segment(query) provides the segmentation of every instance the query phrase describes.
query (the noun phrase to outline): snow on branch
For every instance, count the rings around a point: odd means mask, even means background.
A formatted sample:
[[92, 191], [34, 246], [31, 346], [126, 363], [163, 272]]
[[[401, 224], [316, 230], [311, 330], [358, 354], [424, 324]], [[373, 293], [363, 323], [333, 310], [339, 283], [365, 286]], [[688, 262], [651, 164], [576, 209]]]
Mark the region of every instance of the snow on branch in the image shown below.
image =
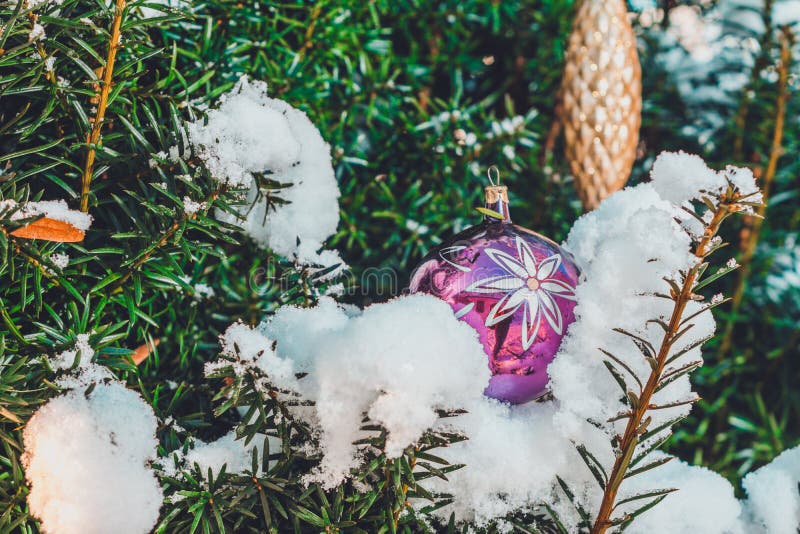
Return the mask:
[[[581, 262], [587, 280], [577, 289], [576, 321], [550, 370], [554, 393], [567, 420], [570, 412], [605, 429], [613, 449], [613, 462], [599, 461], [593, 448], [580, 449], [586, 466], [595, 479], [595, 487], [579, 483], [571, 492], [578, 515], [562, 509], [562, 516], [599, 534], [611, 527], [623, 527], [661, 501], [676, 503], [672, 488], [652, 487], [643, 495], [628, 490], [630, 476], [665, 463], [651, 454], [671, 435], [671, 427], [687, 415], [697, 397], [691, 390], [688, 374], [702, 364], [700, 345], [713, 334], [715, 326], [710, 310], [723, 301], [717, 297], [708, 303], [696, 292], [705, 284], [706, 260], [721, 244], [716, 235], [723, 221], [732, 213], [749, 212], [762, 200], [750, 171], [730, 167], [720, 172], [712, 171], [695, 155], [664, 153], [653, 164], [652, 182], [622, 191], [576, 223], [567, 242]], [[609, 303], [614, 303], [617, 313], [608, 313]]]
[[364, 414], [389, 432], [384, 449], [388, 459], [400, 456], [405, 448], [417, 442], [426, 430], [433, 428], [439, 420], [438, 410], [460, 409], [481, 393], [489, 377], [484, 354], [477, 340], [477, 334], [467, 325], [456, 320], [446, 304], [432, 297], [412, 296], [369, 307], [361, 314], [351, 317], [331, 300], [325, 297], [317, 308], [282, 308], [265, 327], [266, 334], [277, 341], [276, 349], [278, 356], [294, 362], [296, 371], [307, 372], [308, 376], [298, 382], [300, 395], [314, 402], [314, 409], [310, 416], [320, 432], [321, 464], [306, 479], [330, 488], [340, 484], [359, 466], [363, 450], [353, 443], [366, 436], [361, 429]]
[[207, 111], [207, 117], [187, 125], [190, 143], [213, 177], [235, 189], [242, 189], [244, 195], [238, 216], [219, 210], [216, 215], [222, 220], [239, 225], [260, 246], [270, 248], [278, 254], [306, 264], [317, 264], [328, 267], [341, 262], [338, 253], [329, 250], [320, 252], [323, 242], [334, 233], [339, 221], [339, 190], [332, 166], [330, 148], [305, 113], [280, 100], [267, 97], [267, 84], [242, 77], [231, 91], [219, 98], [218, 108]]
[[105, 534], [109, 532], [124, 534], [144, 534], [151, 531], [157, 521], [162, 501], [162, 491], [155, 473], [149, 466], [157, 457], [156, 418], [152, 409], [139, 394], [126, 388], [105, 366], [91, 362], [95, 353], [89, 342], [90, 334], [78, 334], [74, 348], [63, 351], [49, 360], [53, 370], [68, 370], [56, 380], [56, 385], [67, 389], [66, 393], [52, 399], [37, 410], [28, 422], [23, 432], [24, 452], [22, 459], [30, 489], [28, 500], [31, 514], [40, 520], [42, 532], [57, 534]]
[[[632, 413], [637, 413], [637, 440], [628, 442], [626, 467], [663, 464], [662, 457], [647, 454], [669, 435], [671, 425], [688, 414], [694, 397], [687, 374], [703, 363], [699, 346], [715, 332], [711, 310], [721, 299], [706, 302], [694, 294], [706, 269], [705, 256], [719, 246], [714, 230], [729, 212], [750, 211], [761, 200], [750, 171], [732, 168], [719, 172], [708, 169], [699, 158], [680, 153], [661, 155], [654, 167], [652, 181], [616, 194], [576, 224], [566, 244], [581, 264], [585, 277], [577, 290], [576, 318], [550, 371], [554, 402], [508, 407], [481, 395], [489, 374], [473, 333], [454, 319], [451, 312], [429, 296], [403, 297], [353, 315], [326, 298], [314, 309], [284, 308], [257, 331], [234, 327], [225, 337], [237, 336], [238, 362], [262, 367], [274, 386], [290, 390], [310, 403], [295, 413], [317, 429], [321, 462], [304, 480], [333, 488], [359, 471], [366, 455], [364, 417], [387, 431], [384, 454], [392, 459], [431, 432], [453, 432], [469, 438], [436, 453], [450, 464], [467, 466], [428, 483], [428, 490], [452, 495], [452, 503], [435, 512], [445, 518], [454, 511], [458, 520], [486, 524], [519, 511], [542, 513], [544, 504], [567, 530], [590, 525], [601, 507]], [[620, 504], [645, 504], [654, 498], [679, 508], [683, 501], [673, 496], [673, 488], [644, 491], [623, 484]], [[461, 408], [468, 413], [444, 419], [437, 412]], [[635, 411], [644, 391], [647, 396], [645, 409]], [[665, 341], [664, 329], [679, 326]], [[655, 365], [658, 378], [649, 385]], [[616, 524], [631, 518], [609, 519]], [[675, 314], [676, 298], [682, 303]]]
[[127, 389], [120, 383], [98, 384], [87, 397], [82, 390], [73, 390], [48, 402], [33, 415], [23, 433], [25, 452], [22, 459], [31, 488], [28, 500], [32, 514], [40, 519], [43, 532], [57, 534], [105, 534], [111, 532], [123, 534], [144, 534], [151, 531], [157, 520], [162, 500], [162, 494], [157, 478], [148, 465], [157, 456], [155, 434], [157, 422], [152, 410], [137, 393]]
[[[256, 476], [257, 458], [268, 447], [271, 459], [299, 446], [312, 465], [301, 480], [330, 489], [349, 482], [358, 492], [386, 480], [394, 464], [414, 475], [392, 490], [391, 511], [395, 524], [405, 511], [480, 525], [508, 526], [512, 515], [524, 512], [547, 517], [569, 531], [629, 526], [631, 532], [646, 532], [654, 525], [669, 531], [685, 531], [687, 518], [700, 513], [707, 532], [784, 532], [790, 521], [775, 517], [768, 507], [768, 488], [775, 487], [786, 511], [799, 509], [795, 452], [745, 479], [749, 501], [737, 502], [730, 485], [715, 473], [674, 461], [656, 449], [670, 435], [671, 426], [688, 414], [694, 399], [688, 375], [702, 363], [701, 346], [715, 331], [711, 309], [723, 300], [698, 295], [706, 282], [736, 267], [709, 268], [708, 256], [722, 245], [715, 235], [720, 223], [732, 212], [749, 212], [761, 199], [750, 172], [742, 169], [709, 170], [697, 156], [664, 153], [655, 163], [651, 181], [616, 193], [576, 223], [566, 243], [585, 274], [576, 290], [575, 319], [549, 372], [553, 401], [508, 406], [482, 395], [491, 373], [475, 331], [455, 317], [447, 304], [427, 295], [406, 296], [358, 311], [324, 296], [313, 308], [283, 307], [258, 328], [235, 322], [221, 337], [221, 358], [206, 365], [206, 376], [224, 379], [215, 415], [237, 408], [243, 424], [215, 442], [194, 441], [173, 454], [160, 473], [168, 477], [191, 470], [203, 478], [206, 472]], [[58, 382], [63, 388], [96, 385], [88, 397], [76, 388], [46, 404], [32, 419], [25, 433], [27, 475], [32, 484], [31, 509], [51, 532], [106, 531], [113, 514], [133, 515], [124, 532], [146, 532], [156, 520], [161, 494], [149, 465], [155, 455], [155, 417], [147, 405], [91, 360], [93, 352], [85, 334], [73, 348], [52, 359], [53, 368], [72, 370]], [[63, 467], [53, 459], [65, 440], [75, 462]], [[380, 459], [386, 474], [364, 475]], [[68, 432], [67, 420], [81, 421], [83, 432]], [[86, 472], [100, 482], [87, 484]], [[79, 511], [66, 517], [64, 507]]]

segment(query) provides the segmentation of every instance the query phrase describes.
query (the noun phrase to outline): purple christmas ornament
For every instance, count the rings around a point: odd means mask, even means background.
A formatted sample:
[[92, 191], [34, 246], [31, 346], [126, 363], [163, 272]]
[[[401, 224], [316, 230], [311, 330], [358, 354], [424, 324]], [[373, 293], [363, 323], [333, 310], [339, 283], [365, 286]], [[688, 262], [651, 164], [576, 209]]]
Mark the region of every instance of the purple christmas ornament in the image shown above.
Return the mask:
[[484, 393], [489, 397], [517, 404], [537, 399], [545, 393], [548, 380], [546, 369], [555, 356], [568, 326], [574, 319], [575, 293], [579, 272], [571, 255], [549, 239], [512, 223], [509, 215], [507, 190], [506, 186], [492, 185], [485, 188], [486, 208], [495, 212], [494, 216], [486, 215], [483, 222], [456, 235], [429, 253], [412, 275], [409, 291], [431, 294], [449, 303], [457, 317], [471, 325], [478, 333], [489, 360], [492, 377]]

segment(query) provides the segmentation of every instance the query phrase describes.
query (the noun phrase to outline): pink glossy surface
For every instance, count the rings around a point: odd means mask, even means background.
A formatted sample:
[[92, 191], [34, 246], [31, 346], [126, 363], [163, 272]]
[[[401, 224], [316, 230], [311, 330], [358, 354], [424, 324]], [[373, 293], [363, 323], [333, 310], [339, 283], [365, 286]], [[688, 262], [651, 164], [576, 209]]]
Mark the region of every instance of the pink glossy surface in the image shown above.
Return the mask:
[[536, 233], [505, 221], [491, 221], [469, 228], [430, 252], [414, 273], [410, 285], [411, 292], [429, 293], [448, 302], [458, 317], [472, 326], [477, 332], [489, 359], [489, 365], [493, 375], [485, 392], [486, 396], [513, 403], [521, 403], [536, 399], [545, 393], [548, 381], [546, 369], [555, 356], [568, 325], [574, 321], [574, 288], [578, 283], [579, 272], [571, 255], [552, 241]]

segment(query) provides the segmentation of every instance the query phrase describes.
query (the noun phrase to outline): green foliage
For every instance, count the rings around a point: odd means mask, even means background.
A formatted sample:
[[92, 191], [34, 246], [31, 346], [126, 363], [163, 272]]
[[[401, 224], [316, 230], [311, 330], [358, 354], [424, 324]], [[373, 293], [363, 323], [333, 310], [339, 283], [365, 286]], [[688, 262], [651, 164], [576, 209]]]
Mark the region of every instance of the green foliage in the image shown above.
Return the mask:
[[[284, 405], [238, 376], [232, 384], [202, 378], [203, 363], [217, 355], [217, 334], [237, 318], [253, 325], [282, 303], [310, 304], [321, 285], [316, 275], [269, 256], [212, 215], [217, 209], [230, 211], [238, 201], [185, 152], [183, 122], [195, 119], [243, 74], [269, 82], [271, 93], [306, 111], [331, 145], [342, 195], [340, 227], [330, 244], [340, 249], [357, 276], [368, 268], [395, 268], [402, 285], [421, 256], [442, 238], [475, 222], [486, 167], [496, 163], [510, 188], [514, 221], [561, 240], [580, 211], [561, 153], [545, 154], [541, 143], [552, 122], [573, 6], [572, 0], [533, 0], [252, 2], [214, 0], [193, 3], [191, 15], [174, 8], [152, 19], [141, 16], [148, 2], [132, 1], [126, 9], [108, 109], [94, 167], [89, 210], [95, 220], [83, 243], [63, 244], [24, 240], [9, 234], [22, 223], [0, 212], [0, 512], [0, 532], [36, 532], [36, 524], [27, 514], [25, 477], [20, 465], [22, 427], [36, 407], [57, 392], [47, 358], [72, 345], [77, 335], [90, 332], [97, 359], [141, 391], [164, 422], [170, 416], [184, 431], [165, 423], [158, 429], [162, 454], [186, 447], [188, 435], [211, 440], [238, 424], [241, 435], [269, 434], [284, 444], [279, 451], [259, 443], [249, 476], [193, 471], [166, 481], [172, 502], [163, 508], [159, 532], [265, 531], [428, 532], [432, 529], [404, 504], [407, 498], [442, 506], [448, 496], [427, 494], [423, 481], [456, 469], [437, 458], [435, 449], [460, 438], [432, 434], [395, 462], [376, 452], [355, 479], [372, 487], [366, 494], [353, 491], [352, 483], [332, 491], [300, 484], [297, 478], [317, 461], [298, 449], [309, 430], [287, 417]], [[23, 0], [0, 3], [0, 198], [19, 201], [63, 198], [77, 208], [99, 81], [98, 70], [105, 62], [114, 8], [103, 2], [76, 0], [29, 9]], [[799, 307], [765, 291], [766, 275], [777, 272], [786, 242], [797, 235], [797, 158], [781, 157], [768, 214], [742, 306], [734, 316], [722, 305], [718, 317], [733, 324], [733, 352], [717, 359], [710, 350], [706, 366], [696, 373], [703, 402], [669, 444], [677, 454], [735, 478], [797, 442], [800, 395], [796, 390]], [[642, 54], [645, 88], [641, 152], [632, 181], [641, 180], [656, 153], [667, 149], [696, 151], [718, 164], [763, 164], [774, 127], [775, 82], [769, 76], [753, 75], [744, 125], [730, 121], [711, 148], [680, 132], [690, 115], [655, 58], [658, 44], [645, 38]], [[784, 143], [787, 154], [798, 151], [798, 101], [790, 99]], [[161, 343], [138, 369], [129, 359], [133, 349], [155, 338]], [[767, 74], [776, 61], [776, 37], [766, 36], [760, 67]], [[388, 297], [386, 287], [376, 285], [350, 298], [360, 304]], [[202, 282], [215, 288], [216, 295], [199, 306], [193, 298], [193, 285]], [[534, 517], [509, 518], [521, 532], [537, 532]], [[183, 197], [208, 203], [195, 217], [184, 213]], [[47, 32], [46, 41], [28, 41], [36, 16]], [[365, 420], [375, 450], [382, 449], [383, 431]], [[60, 270], [50, 258], [54, 251], [70, 253], [70, 265]], [[291, 281], [288, 292], [267, 281], [283, 277]], [[712, 282], [710, 290], [729, 289], [730, 278]], [[187, 157], [174, 159], [164, 156], [174, 145]], [[255, 411], [242, 417], [234, 408], [241, 405]], [[541, 520], [544, 532], [559, 528]]]

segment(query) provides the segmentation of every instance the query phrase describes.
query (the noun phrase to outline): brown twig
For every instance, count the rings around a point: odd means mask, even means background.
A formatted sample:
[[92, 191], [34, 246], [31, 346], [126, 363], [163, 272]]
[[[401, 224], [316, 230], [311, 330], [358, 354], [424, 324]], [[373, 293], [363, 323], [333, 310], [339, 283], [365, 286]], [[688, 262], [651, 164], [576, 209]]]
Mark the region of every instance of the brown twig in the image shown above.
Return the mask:
[[553, 115], [553, 120], [547, 134], [539, 160], [540, 167], [544, 168], [552, 153], [555, 147], [556, 142], [563, 126], [563, 89], [560, 88], [557, 92]]
[[[768, 60], [766, 53], [758, 55], [755, 60], [752, 69], [749, 83], [744, 89], [739, 106], [734, 119], [734, 123], [737, 133], [734, 139], [733, 148], [733, 158], [736, 162], [743, 160], [744, 138], [746, 129], [747, 119], [750, 107], [751, 99], [749, 95], [749, 88], [754, 87], [760, 78], [763, 70], [767, 65]], [[773, 38], [771, 19], [772, 7], [774, 0], [765, 0], [763, 13], [766, 20], [764, 20], [766, 30], [761, 39], [760, 48], [763, 52], [769, 49]]]
[[316, 3], [310, 15], [310, 21], [304, 35], [304, 42], [297, 55], [298, 59], [303, 57], [307, 51], [313, 47], [313, 34], [317, 24], [323, 5], [322, 1]]
[[641, 434], [646, 430], [645, 416], [651, 407], [650, 401], [660, 382], [674, 339], [680, 328], [684, 311], [687, 304], [693, 297], [692, 290], [704, 258], [709, 252], [710, 243], [717, 233], [722, 222], [731, 211], [726, 198], [721, 201], [694, 253], [701, 260], [689, 270], [685, 277], [679, 294], [673, 294], [674, 307], [655, 359], [655, 364], [645, 385], [638, 396], [638, 402], [632, 406], [625, 430], [619, 441], [619, 451], [604, 491], [603, 497], [598, 514], [591, 530], [591, 534], [603, 534], [611, 525], [611, 515], [614, 511], [617, 494], [632, 459]]
[[103, 76], [97, 109], [91, 131], [87, 136], [88, 149], [83, 171], [80, 209], [84, 212], [88, 212], [88, 205], [90, 186], [92, 180], [97, 147], [101, 141], [101, 132], [108, 103], [109, 96], [112, 85], [113, 72], [117, 51], [120, 45], [121, 35], [120, 29], [124, 11], [126, 6], [126, 0], [116, 0], [111, 36], [109, 41], [106, 61], [103, 70]]
[[788, 27], [784, 27], [780, 36], [781, 46], [780, 61], [778, 65], [778, 94], [776, 103], [774, 128], [768, 163], [761, 186], [764, 201], [756, 210], [757, 216], [752, 218], [751, 227], [742, 249], [741, 264], [734, 291], [732, 292], [731, 317], [728, 321], [718, 353], [719, 357], [724, 357], [729, 351], [731, 347], [735, 317], [742, 303], [747, 280], [750, 273], [753, 258], [760, 235], [766, 209], [766, 202], [769, 197], [777, 169], [778, 160], [784, 154], [782, 145], [787, 101], [789, 96], [788, 84], [793, 36], [791, 31]]

